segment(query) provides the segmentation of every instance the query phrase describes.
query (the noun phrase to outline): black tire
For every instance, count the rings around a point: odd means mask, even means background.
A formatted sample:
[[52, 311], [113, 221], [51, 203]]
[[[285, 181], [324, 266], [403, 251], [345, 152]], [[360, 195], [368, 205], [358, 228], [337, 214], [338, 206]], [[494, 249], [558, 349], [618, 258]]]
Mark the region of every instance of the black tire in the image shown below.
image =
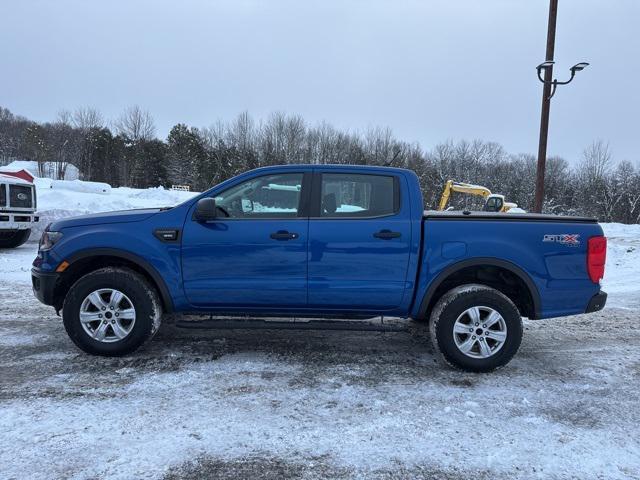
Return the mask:
[[20, 246], [26, 242], [29, 238], [31, 233], [31, 229], [24, 230], [0, 231], [0, 248], [16, 248]]
[[[445, 362], [456, 368], [471, 372], [488, 372], [506, 365], [517, 352], [521, 343], [523, 330], [521, 317], [517, 308], [511, 300], [499, 291], [484, 285], [474, 284], [467, 284], [453, 289], [443, 295], [433, 308], [429, 323], [430, 336], [435, 349], [441, 356]], [[479, 306], [485, 307], [495, 310], [503, 319], [506, 326], [506, 338], [500, 348], [488, 358], [473, 358], [464, 353], [458, 347], [454, 338], [454, 326], [458, 318], [468, 309]], [[482, 341], [496, 345], [490, 338]], [[464, 334], [458, 336], [461, 340], [465, 340]]]
[[[82, 277], [73, 284], [66, 295], [62, 309], [64, 326], [71, 340], [82, 350], [93, 355], [110, 356], [122, 356], [133, 352], [152, 338], [158, 330], [161, 322], [162, 309], [157, 290], [141, 275], [126, 268], [107, 267], [92, 272]], [[85, 330], [80, 321], [80, 309], [85, 299], [92, 293], [101, 289], [115, 289], [123, 293], [130, 301], [135, 310], [135, 320], [128, 335], [120, 340], [109, 343], [102, 342], [91, 337]]]

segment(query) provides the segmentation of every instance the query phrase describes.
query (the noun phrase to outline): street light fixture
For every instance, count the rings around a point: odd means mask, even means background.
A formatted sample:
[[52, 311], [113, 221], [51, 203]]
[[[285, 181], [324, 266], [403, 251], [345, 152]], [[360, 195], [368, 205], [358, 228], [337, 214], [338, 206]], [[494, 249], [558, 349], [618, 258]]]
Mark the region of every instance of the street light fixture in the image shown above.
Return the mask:
[[549, 76], [551, 78], [553, 67], [555, 63], [554, 61], [545, 61], [536, 67], [539, 80], [543, 83], [550, 83], [551, 87], [551, 91], [548, 97], [550, 100], [554, 95], [558, 85], [565, 85], [570, 83], [574, 78], [576, 73], [585, 69], [590, 64], [586, 62], [581, 62], [570, 68], [571, 75], [568, 81], [560, 81], [556, 79], [550, 80], [552, 81], [545, 80], [547, 69], [551, 72]]
[[545, 61], [536, 67], [536, 68], [538, 71], [539, 76], [541, 71], [543, 69], [554, 67], [553, 66], [555, 63], [555, 61]]
[[581, 62], [571, 67], [571, 71], [574, 72], [580, 71], [584, 70], [588, 65], [589, 67], [589, 63], [585, 62]]

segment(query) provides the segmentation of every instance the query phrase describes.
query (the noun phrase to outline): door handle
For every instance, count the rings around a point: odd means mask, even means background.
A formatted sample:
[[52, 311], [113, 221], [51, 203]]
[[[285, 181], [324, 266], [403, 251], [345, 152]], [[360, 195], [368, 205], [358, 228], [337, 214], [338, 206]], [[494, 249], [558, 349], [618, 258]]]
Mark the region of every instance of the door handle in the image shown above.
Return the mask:
[[299, 235], [296, 233], [291, 233], [285, 230], [280, 230], [278, 231], [270, 234], [270, 238], [271, 238], [275, 240], [287, 240], [294, 239], [298, 238]]
[[376, 238], [388, 240], [390, 239], [402, 237], [400, 232], [395, 232], [388, 230], [385, 229], [375, 233], [372, 235]]

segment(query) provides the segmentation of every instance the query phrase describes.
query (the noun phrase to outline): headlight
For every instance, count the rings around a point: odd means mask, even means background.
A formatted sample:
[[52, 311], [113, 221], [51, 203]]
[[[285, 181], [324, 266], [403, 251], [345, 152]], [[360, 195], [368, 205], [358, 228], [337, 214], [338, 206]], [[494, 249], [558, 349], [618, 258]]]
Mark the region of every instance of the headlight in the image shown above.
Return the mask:
[[48, 251], [61, 239], [63, 234], [61, 232], [49, 231], [45, 230], [42, 235], [39, 244], [39, 251]]

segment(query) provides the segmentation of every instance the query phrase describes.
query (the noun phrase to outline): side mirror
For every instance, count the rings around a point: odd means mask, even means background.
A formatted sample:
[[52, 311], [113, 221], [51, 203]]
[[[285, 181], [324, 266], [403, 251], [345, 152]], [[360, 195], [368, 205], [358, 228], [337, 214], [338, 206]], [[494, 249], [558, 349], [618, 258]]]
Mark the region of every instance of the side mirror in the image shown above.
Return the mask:
[[200, 222], [206, 222], [215, 220], [217, 213], [217, 209], [216, 204], [214, 198], [202, 198], [197, 202], [196, 207], [194, 214], [196, 220]]

